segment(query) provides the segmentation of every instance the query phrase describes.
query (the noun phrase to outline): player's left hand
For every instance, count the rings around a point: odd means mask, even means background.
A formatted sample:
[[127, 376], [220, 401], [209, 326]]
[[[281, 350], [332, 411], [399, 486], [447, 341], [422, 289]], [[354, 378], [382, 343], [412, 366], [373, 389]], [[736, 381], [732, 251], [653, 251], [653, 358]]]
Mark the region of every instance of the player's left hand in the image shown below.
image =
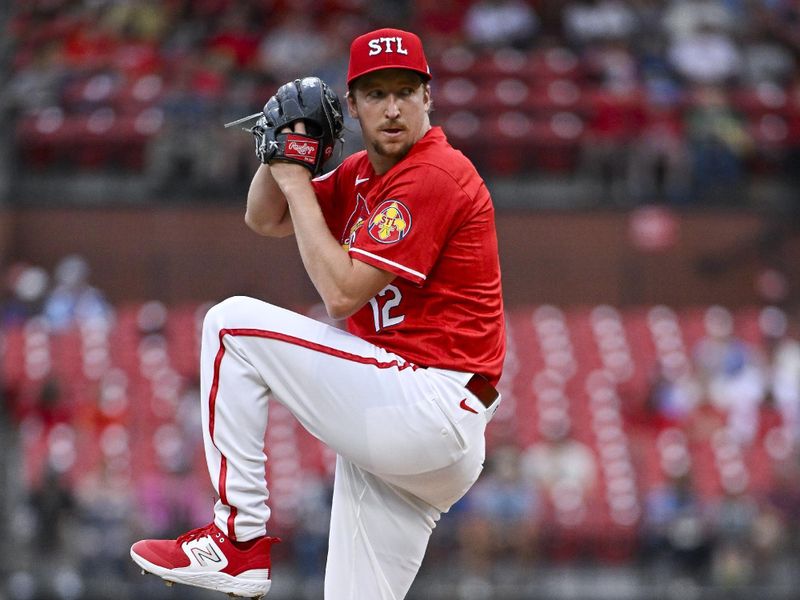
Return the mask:
[[[342, 140], [343, 120], [340, 102], [336, 93], [317, 77], [306, 77], [283, 84], [264, 106], [263, 115], [250, 130], [256, 140], [256, 153], [262, 163], [271, 165], [277, 161], [294, 162], [306, 168], [314, 175], [320, 174], [324, 163], [332, 156], [335, 143]], [[302, 133], [296, 126], [303, 123]]]

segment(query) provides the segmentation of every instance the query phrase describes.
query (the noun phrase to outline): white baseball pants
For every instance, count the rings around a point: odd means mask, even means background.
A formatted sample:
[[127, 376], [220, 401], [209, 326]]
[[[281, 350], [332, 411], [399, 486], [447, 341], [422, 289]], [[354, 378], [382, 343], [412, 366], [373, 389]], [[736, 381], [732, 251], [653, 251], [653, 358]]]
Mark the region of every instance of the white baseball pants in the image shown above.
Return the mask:
[[211, 308], [204, 320], [201, 359], [201, 395], [205, 450], [211, 479], [220, 498], [215, 507], [215, 523], [233, 539], [243, 541], [264, 535], [270, 514], [265, 476], [265, 438], [268, 416], [268, 395], [284, 405], [309, 432], [336, 451], [337, 455], [325, 588], [325, 600], [394, 600], [404, 598], [420, 566], [431, 533], [440, 516], [471, 487], [481, 471], [484, 458], [484, 429], [498, 402], [488, 410], [464, 386], [471, 374], [420, 368], [347, 332], [248, 297], [233, 297]]

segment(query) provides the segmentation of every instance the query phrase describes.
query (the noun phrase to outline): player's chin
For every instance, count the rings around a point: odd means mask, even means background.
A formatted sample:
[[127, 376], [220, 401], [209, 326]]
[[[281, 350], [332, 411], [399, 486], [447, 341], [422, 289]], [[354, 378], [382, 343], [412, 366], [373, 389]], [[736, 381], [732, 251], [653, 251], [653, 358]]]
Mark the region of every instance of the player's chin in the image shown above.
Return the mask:
[[401, 158], [407, 154], [412, 144], [411, 144], [404, 140], [393, 140], [388, 142], [378, 140], [373, 145], [377, 153], [381, 156], [389, 158]]

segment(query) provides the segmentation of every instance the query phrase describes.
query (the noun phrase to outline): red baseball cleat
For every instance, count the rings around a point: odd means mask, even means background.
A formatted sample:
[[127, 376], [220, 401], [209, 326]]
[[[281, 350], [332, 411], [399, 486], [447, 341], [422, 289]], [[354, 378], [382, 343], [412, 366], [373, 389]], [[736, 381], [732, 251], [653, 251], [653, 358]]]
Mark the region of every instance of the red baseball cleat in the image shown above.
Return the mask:
[[272, 545], [281, 541], [277, 538], [264, 536], [247, 542], [232, 542], [216, 525], [212, 524], [190, 531], [173, 540], [145, 540], [135, 543], [131, 548], [130, 554], [135, 563], [144, 570], [160, 577], [170, 584], [179, 583], [218, 591], [237, 596], [254, 598], [263, 596], [269, 591], [271, 584], [270, 576], [271, 572], [270, 551]]

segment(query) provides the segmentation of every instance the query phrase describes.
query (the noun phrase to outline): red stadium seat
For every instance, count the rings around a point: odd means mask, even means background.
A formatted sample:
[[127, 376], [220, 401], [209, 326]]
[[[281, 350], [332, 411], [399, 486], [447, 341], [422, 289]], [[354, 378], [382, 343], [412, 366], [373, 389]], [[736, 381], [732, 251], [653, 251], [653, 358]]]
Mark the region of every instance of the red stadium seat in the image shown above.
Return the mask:
[[118, 87], [110, 100], [119, 114], [139, 114], [142, 110], [154, 105], [162, 98], [165, 88], [163, 77], [156, 73], [147, 73], [133, 79]]

